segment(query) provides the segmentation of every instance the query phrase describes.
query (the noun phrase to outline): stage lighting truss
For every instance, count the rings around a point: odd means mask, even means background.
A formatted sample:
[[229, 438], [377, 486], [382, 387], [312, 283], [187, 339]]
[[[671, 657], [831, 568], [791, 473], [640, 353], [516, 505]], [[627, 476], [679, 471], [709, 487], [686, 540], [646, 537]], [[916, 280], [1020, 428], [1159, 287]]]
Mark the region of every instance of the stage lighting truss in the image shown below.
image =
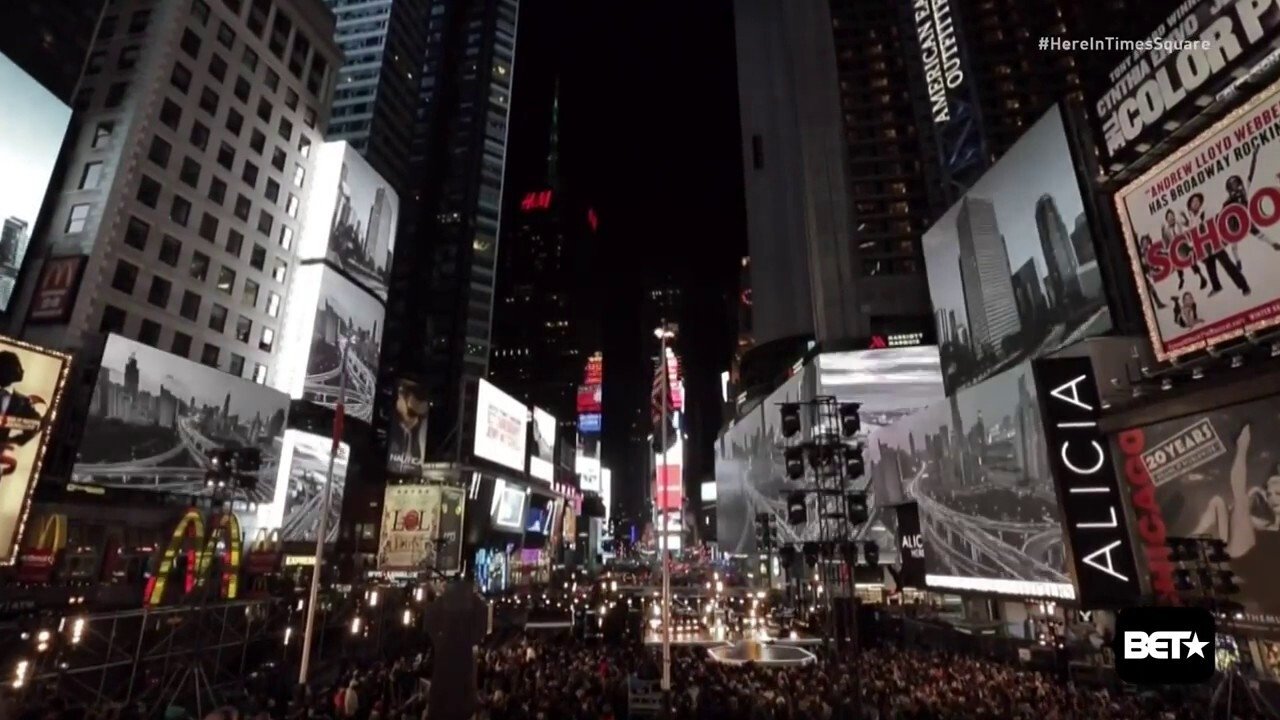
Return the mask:
[[801, 432], [800, 403], [783, 403], [780, 408], [781, 424], [782, 433], [785, 438], [793, 438]]

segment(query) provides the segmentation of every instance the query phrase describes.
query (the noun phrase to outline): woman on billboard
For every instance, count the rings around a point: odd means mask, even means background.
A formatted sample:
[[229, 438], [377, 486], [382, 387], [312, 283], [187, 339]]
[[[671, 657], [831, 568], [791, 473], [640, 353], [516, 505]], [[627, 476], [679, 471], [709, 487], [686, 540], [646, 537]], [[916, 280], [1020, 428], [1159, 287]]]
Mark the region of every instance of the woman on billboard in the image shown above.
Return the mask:
[[1193, 536], [1210, 535], [1226, 542], [1226, 551], [1232, 559], [1231, 569], [1243, 580], [1256, 579], [1264, 575], [1250, 566], [1256, 563], [1269, 567], [1280, 548], [1280, 484], [1280, 467], [1272, 467], [1264, 486], [1250, 486], [1248, 480], [1248, 453], [1251, 442], [1251, 425], [1245, 424], [1238, 437], [1229, 476], [1230, 499], [1217, 494], [1211, 497], [1193, 532]]

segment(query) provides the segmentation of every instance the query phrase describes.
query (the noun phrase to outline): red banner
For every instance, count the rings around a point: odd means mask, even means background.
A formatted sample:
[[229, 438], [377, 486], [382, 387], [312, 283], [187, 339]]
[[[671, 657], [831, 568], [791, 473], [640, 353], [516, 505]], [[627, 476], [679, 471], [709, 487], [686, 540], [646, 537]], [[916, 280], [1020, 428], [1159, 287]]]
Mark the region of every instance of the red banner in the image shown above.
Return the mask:
[[659, 464], [657, 467], [654, 498], [659, 510], [664, 511], [681, 509], [683, 505], [683, 489], [682, 466], [677, 464]]

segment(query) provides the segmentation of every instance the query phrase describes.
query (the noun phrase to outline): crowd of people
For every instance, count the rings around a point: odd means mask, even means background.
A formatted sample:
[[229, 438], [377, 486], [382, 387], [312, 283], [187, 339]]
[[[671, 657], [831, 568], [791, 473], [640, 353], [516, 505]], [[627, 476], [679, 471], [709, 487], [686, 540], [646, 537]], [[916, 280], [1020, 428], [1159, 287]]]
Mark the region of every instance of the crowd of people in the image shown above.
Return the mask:
[[[658, 720], [985, 720], [1187, 720], [1229, 716], [1211, 712], [1202, 696], [1174, 695], [1167, 689], [1144, 694], [1077, 686], [1052, 676], [991, 660], [927, 650], [880, 647], [865, 649], [856, 660], [820, 655], [816, 664], [786, 669], [716, 663], [701, 649], [677, 647], [673, 659], [671, 692], [657, 693], [658, 655], [633, 646], [584, 641], [567, 633], [541, 634], [512, 631], [489, 637], [476, 651], [476, 720], [613, 720], [636, 716], [630, 704], [639, 694], [656, 701]], [[431, 651], [427, 648], [411, 657], [364, 663], [350, 662], [335, 675], [299, 696], [283, 676], [260, 675], [234, 703], [205, 716], [210, 720], [462, 720], [430, 708], [433, 673]], [[201, 720], [187, 709], [175, 706], [164, 708], [118, 708], [86, 717], [120, 720], [158, 716], [170, 720]], [[75, 717], [47, 707], [0, 715], [0, 719]], [[1246, 703], [1236, 702], [1229, 720], [1248, 720], [1258, 717]]]

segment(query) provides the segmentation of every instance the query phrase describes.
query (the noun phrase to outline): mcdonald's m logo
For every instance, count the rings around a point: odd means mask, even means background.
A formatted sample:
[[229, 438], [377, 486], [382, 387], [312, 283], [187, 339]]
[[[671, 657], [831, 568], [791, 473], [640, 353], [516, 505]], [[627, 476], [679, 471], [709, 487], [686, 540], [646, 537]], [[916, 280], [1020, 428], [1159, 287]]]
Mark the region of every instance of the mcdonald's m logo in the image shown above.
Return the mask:
[[181, 564], [183, 568], [182, 581], [182, 597], [206, 586], [214, 557], [219, 557], [222, 561], [216, 596], [226, 599], [233, 599], [237, 597], [242, 555], [242, 538], [238, 520], [232, 512], [212, 516], [207, 533], [202, 515], [195, 509], [189, 509], [175, 528], [161, 558], [160, 564], [155, 574], [147, 579], [144, 600], [146, 604], [154, 606], [164, 603], [168, 582], [175, 569]]
[[54, 257], [46, 259], [40, 271], [39, 278], [28, 316], [28, 321], [32, 323], [60, 323], [68, 320], [74, 305], [87, 257], [79, 255], [75, 256]]

